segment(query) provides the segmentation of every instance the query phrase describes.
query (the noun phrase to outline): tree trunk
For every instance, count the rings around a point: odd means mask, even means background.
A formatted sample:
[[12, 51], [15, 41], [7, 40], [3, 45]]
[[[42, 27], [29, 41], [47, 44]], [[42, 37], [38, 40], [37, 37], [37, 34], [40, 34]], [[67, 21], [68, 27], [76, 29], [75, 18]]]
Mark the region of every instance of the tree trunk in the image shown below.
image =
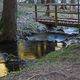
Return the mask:
[[3, 41], [16, 41], [16, 29], [17, 31], [16, 27], [17, 29], [16, 25], [17, 26], [16, 22], [16, 18], [17, 4], [17, 0], [4, 0], [3, 3], [3, 9], [2, 16], [0, 24], [0, 28], [2, 29], [2, 35], [0, 35], [0, 42]]
[[3, 8], [2, 17], [0, 23], [0, 29], [2, 33], [0, 35], [0, 51], [3, 52], [4, 52], [18, 56], [17, 51], [17, 45], [16, 41], [17, 43], [16, 38], [16, 33], [17, 29], [15, 28], [17, 28], [16, 19], [17, 3], [17, 0], [4, 0], [3, 3]]

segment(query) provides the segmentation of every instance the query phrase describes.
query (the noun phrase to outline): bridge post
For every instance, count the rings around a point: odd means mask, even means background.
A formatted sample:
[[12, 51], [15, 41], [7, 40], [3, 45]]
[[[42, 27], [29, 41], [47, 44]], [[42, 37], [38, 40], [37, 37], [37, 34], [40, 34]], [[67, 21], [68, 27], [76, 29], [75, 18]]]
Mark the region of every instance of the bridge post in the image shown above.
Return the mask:
[[35, 19], [37, 22], [37, 5], [35, 3]]
[[80, 20], [79, 15], [79, 0], [78, 1], [78, 27], [80, 27], [79, 24], [79, 18]]
[[50, 11], [49, 13], [50, 9], [50, 7], [51, 6], [47, 5], [47, 9], [46, 14], [48, 16], [50, 16]]
[[55, 26], [57, 27], [58, 22], [57, 17], [57, 5], [55, 5]]

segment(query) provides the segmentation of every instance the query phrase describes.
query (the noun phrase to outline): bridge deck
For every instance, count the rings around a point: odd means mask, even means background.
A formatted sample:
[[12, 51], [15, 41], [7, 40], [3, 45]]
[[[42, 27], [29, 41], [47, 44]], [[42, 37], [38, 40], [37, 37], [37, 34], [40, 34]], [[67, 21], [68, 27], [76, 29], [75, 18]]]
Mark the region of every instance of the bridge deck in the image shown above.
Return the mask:
[[[80, 15], [80, 10], [79, 9], [80, 5], [78, 4], [59, 4], [53, 3], [55, 4], [46, 4], [45, 9], [44, 11], [39, 11], [37, 7], [37, 5], [35, 5], [35, 17], [36, 21], [37, 21], [44, 24], [49, 25], [51, 25], [54, 26], [52, 25], [59, 26], [57, 25], [62, 26], [67, 26], [71, 27], [69, 26], [73, 27], [71, 26], [78, 27], [80, 26], [80, 17], [79, 13]], [[44, 13], [47, 17], [44, 17], [46, 18], [39, 16], [38, 18], [38, 13]], [[77, 6], [77, 9], [74, 9], [74, 6]], [[64, 9], [61, 8], [61, 6], [64, 6]], [[68, 7], [70, 7], [65, 9], [65, 6]], [[71, 16], [70, 17], [70, 18], [67, 17]], [[50, 18], [47, 18], [48, 16]]]
[[[71, 26], [78, 27], [79, 27], [80, 22], [79, 20], [79, 24], [77, 19], [70, 19], [64, 18], [66, 19], [60, 18], [57, 20], [57, 25], [63, 26], [67, 26], [71, 27], [69, 26], [73, 27]], [[51, 26], [55, 25], [56, 21], [55, 23], [55, 19], [48, 19], [38, 18], [37, 21], [44, 24], [49, 25], [53, 25]]]

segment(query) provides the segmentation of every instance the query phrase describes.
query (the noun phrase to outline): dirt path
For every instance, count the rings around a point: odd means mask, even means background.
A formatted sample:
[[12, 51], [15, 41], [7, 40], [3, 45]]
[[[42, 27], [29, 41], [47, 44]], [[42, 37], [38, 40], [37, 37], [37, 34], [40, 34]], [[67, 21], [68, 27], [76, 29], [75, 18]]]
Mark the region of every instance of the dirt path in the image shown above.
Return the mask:
[[80, 63], [79, 62], [71, 63], [65, 62], [67, 63], [52, 63], [54, 64], [50, 63], [51, 64], [47, 63], [46, 63], [43, 65], [38, 66], [29, 70], [24, 70], [17, 75], [13, 77], [9, 77], [2, 80], [80, 80]]

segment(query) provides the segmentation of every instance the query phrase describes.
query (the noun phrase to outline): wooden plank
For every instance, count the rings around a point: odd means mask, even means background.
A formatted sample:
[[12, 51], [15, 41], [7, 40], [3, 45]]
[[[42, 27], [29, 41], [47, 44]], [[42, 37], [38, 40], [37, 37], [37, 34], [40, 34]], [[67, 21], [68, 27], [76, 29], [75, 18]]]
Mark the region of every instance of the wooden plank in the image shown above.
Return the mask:
[[[78, 26], [78, 21], [73, 20], [75, 21], [62, 20], [58, 20], [58, 25], [62, 25], [65, 26], [63, 25], [68, 26], [72, 26], [76, 27], [74, 26], [78, 27], [80, 26], [80, 25]], [[47, 20], [39, 20], [39, 22], [46, 24], [50, 24], [54, 25], [55, 23], [54, 19], [53, 21]]]
[[[48, 6], [47, 5], [55, 6], [55, 5], [59, 6], [63, 5], [64, 6], [78, 6], [78, 4], [74, 3], [49, 3], [44, 5]], [[80, 4], [79, 5], [80, 7]]]
[[[78, 21], [77, 17], [76, 19], [74, 18], [59, 18], [58, 16], [58, 20], [62, 20], [71, 21]], [[38, 18], [38, 20], [48, 20], [52, 21], [50, 20], [56, 20], [54, 18], [50, 18], [44, 19], [42, 18]]]
[[[49, 5], [53, 6], [57, 5], [58, 6], [64, 5], [62, 6], [78, 6], [78, 4], [76, 3], [48, 3], [46, 4], [36, 4], [39, 6], [45, 6]], [[79, 5], [80, 7], [80, 4]]]
[[[78, 12], [74, 11], [57, 11], [57, 13], [68, 14], [78, 14]], [[36, 11], [42, 13], [48, 12], [51, 13], [55, 13], [55, 10], [51, 10], [47, 11]], [[35, 12], [34, 10], [33, 12]]]

